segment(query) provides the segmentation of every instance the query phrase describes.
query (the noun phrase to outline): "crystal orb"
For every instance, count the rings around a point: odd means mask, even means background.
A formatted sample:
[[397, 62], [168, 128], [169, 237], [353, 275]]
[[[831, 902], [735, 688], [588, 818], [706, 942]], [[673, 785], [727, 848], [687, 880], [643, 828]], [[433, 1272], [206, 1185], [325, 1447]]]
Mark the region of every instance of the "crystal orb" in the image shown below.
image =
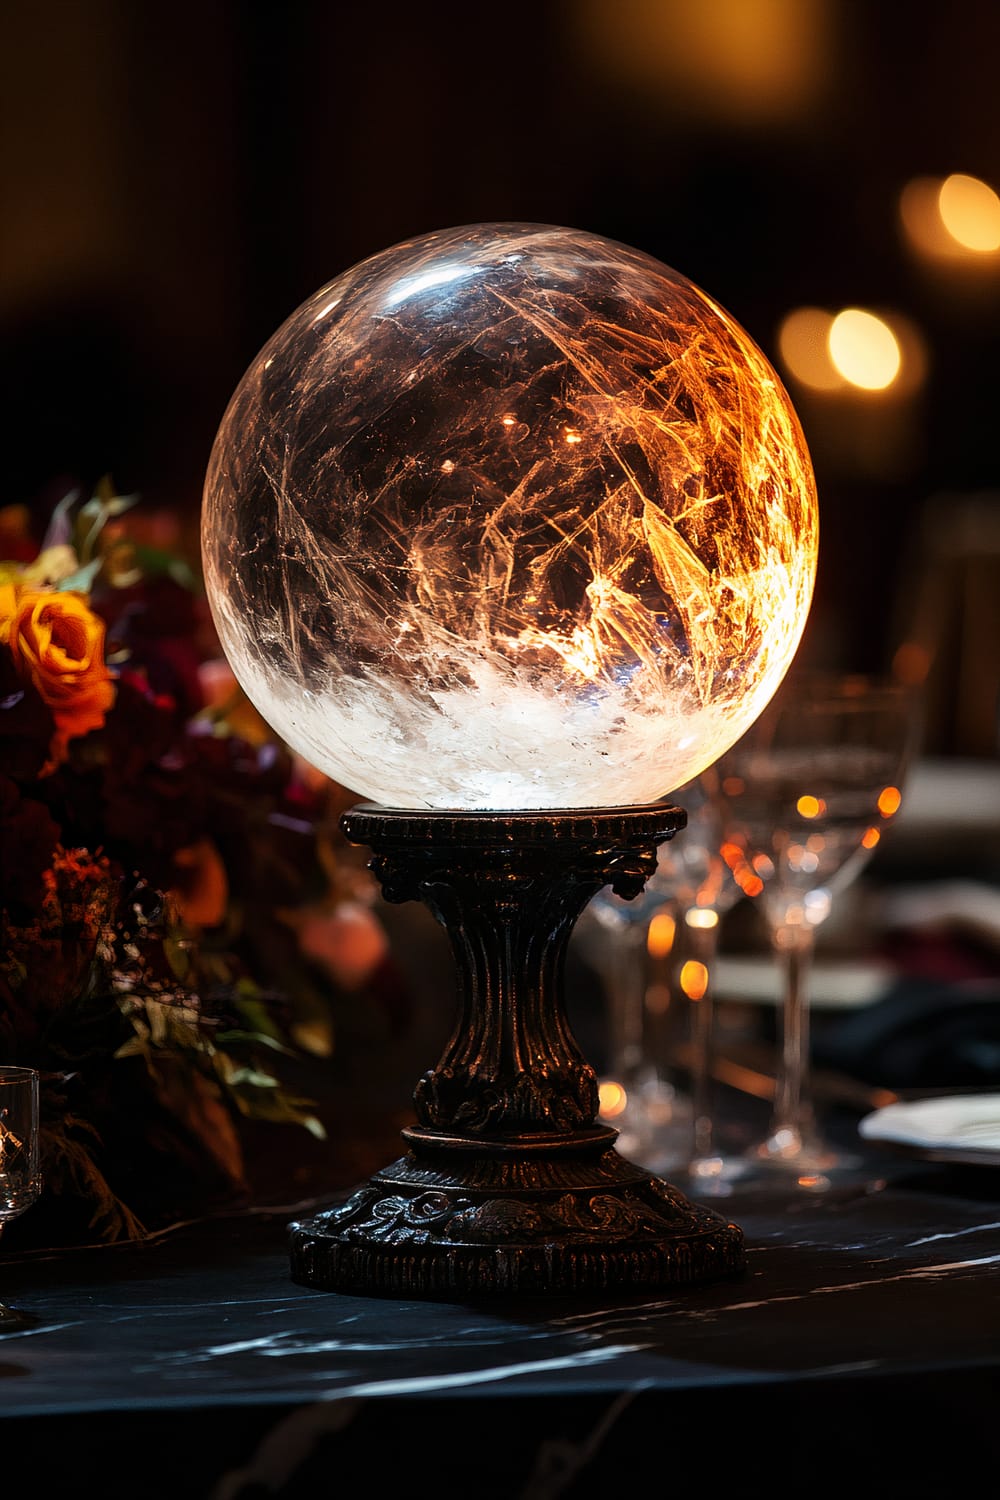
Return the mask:
[[738, 739], [774, 694], [796, 652], [811, 604], [817, 559], [818, 507], [812, 467], [796, 412], [770, 362], [736, 320], [687, 278], [639, 250], [571, 227], [511, 223], [464, 226], [416, 237], [364, 260], [322, 287], [285, 320], [251, 364], [226, 409], [210, 456], [201, 515], [205, 583], [220, 642], [245, 693], [291, 749], [351, 792], [387, 807], [480, 810], [610, 807], [655, 802], [698, 774]]

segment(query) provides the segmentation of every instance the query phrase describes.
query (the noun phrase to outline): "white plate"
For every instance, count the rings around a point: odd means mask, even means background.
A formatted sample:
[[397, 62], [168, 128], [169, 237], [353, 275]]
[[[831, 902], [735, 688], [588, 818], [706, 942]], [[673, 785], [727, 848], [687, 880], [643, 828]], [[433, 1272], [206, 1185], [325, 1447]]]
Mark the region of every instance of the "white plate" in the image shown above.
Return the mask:
[[[847, 1009], [865, 1006], [882, 997], [895, 981], [897, 971], [887, 963], [816, 958], [811, 968], [809, 980], [810, 1002], [814, 1008]], [[777, 1005], [781, 998], [782, 988], [781, 970], [775, 959], [765, 956], [719, 955], [714, 970], [715, 993], [718, 999]]]
[[860, 1121], [858, 1131], [865, 1140], [906, 1148], [928, 1159], [966, 1164], [1000, 1165], [1000, 1091], [996, 1092], [934, 1097], [890, 1104], [873, 1112]]
[[895, 844], [897, 832], [923, 836], [936, 832], [952, 833], [969, 829], [980, 832], [986, 825], [995, 828], [1000, 824], [1000, 763], [994, 758], [950, 758], [921, 758], [913, 766], [906, 783], [902, 804], [891, 835]]

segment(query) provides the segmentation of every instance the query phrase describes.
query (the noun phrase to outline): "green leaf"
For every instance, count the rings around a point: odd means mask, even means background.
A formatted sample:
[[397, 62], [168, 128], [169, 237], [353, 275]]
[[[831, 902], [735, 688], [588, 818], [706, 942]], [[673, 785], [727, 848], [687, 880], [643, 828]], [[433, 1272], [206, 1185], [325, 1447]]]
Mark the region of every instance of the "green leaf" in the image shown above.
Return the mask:
[[266, 1089], [278, 1089], [280, 1084], [278, 1079], [251, 1066], [237, 1066], [223, 1054], [216, 1054], [216, 1067], [227, 1086], [234, 1091], [245, 1086]]
[[260, 1044], [289, 1057], [295, 1056], [294, 1050], [274, 1036], [259, 1032], [254, 1032], [237, 1029], [227, 1029], [216, 1034], [218, 1043], [244, 1042], [253, 1045]]
[[260, 995], [260, 991], [251, 980], [241, 979], [235, 986], [234, 1001], [246, 1028], [260, 1036], [280, 1041], [281, 1033]]
[[57, 584], [56, 591], [63, 591], [88, 592], [102, 565], [102, 559], [98, 557], [93, 559]]
[[310, 1112], [312, 1101], [291, 1097], [282, 1093], [273, 1093], [251, 1100], [237, 1098], [236, 1102], [240, 1112], [247, 1117], [267, 1122], [296, 1124], [304, 1128], [318, 1140], [327, 1140], [327, 1133], [321, 1121]]
[[78, 517], [78, 525], [80, 529], [80, 541], [77, 550], [80, 557], [89, 559], [101, 530], [109, 519], [123, 513], [138, 503], [140, 496], [136, 494], [128, 496], [114, 496], [107, 498], [95, 495], [81, 507]]
[[137, 543], [134, 550], [136, 559], [145, 577], [168, 576], [182, 587], [192, 592], [198, 592], [201, 585], [198, 575], [185, 560], [170, 552]]

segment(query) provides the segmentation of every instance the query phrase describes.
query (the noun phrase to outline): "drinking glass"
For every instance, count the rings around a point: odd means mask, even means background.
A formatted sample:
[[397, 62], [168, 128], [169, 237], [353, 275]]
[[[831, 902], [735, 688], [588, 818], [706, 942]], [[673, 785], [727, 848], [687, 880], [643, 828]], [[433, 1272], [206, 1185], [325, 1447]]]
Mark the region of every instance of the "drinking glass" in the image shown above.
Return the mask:
[[650, 934], [654, 931], [670, 933], [669, 949], [678, 920], [674, 894], [661, 878], [658, 869], [632, 901], [616, 896], [608, 886], [596, 893], [578, 920], [572, 940], [602, 984], [604, 1045], [599, 1082], [600, 1118], [617, 1129], [619, 1150], [643, 1166], [654, 1149], [662, 1153], [687, 1127], [691, 1107], [655, 1059], [649, 1045], [647, 1003]]
[[[39, 1162], [39, 1073], [26, 1067], [2, 1066], [0, 1070], [0, 1236], [5, 1224], [25, 1212], [39, 1196], [42, 1184]], [[0, 1302], [0, 1335], [33, 1325], [34, 1318]]]
[[[658, 849], [657, 869], [640, 895], [628, 902], [606, 887], [594, 897], [577, 927], [591, 962], [604, 982], [608, 1020], [608, 1057], [601, 1085], [601, 1117], [619, 1130], [619, 1148], [634, 1161], [657, 1173], [701, 1163], [707, 1174], [712, 1153], [711, 1068], [712, 1010], [711, 978], [721, 915], [742, 895], [722, 854], [724, 839], [717, 775], [710, 769], [669, 797], [689, 814], [686, 827]], [[681, 1020], [687, 1020], [691, 1036], [685, 1045]]]
[[919, 737], [919, 700], [912, 689], [892, 679], [858, 675], [838, 676], [811, 672], [791, 674], [751, 729], [718, 763], [721, 795], [726, 805], [727, 847], [738, 885], [760, 905], [772, 951], [784, 979], [779, 1015], [780, 1048], [771, 1121], [764, 1141], [750, 1152], [742, 1170], [777, 1167], [806, 1187], [825, 1188], [832, 1173], [850, 1163], [819, 1131], [809, 1087], [809, 980], [818, 929], [828, 917], [835, 898], [864, 870], [901, 806], [903, 783]]

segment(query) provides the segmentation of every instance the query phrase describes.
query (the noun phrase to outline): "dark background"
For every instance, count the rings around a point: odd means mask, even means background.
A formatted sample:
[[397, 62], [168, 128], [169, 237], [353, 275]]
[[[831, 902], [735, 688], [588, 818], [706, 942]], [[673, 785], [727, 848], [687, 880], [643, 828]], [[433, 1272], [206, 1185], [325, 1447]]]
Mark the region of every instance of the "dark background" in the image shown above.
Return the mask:
[[[120, 489], [177, 512], [194, 536], [208, 451], [229, 396], [256, 351], [299, 302], [358, 259], [416, 233], [481, 220], [518, 219], [575, 225], [643, 248], [699, 283], [745, 325], [785, 376], [811, 446], [821, 498], [821, 555], [815, 602], [802, 652], [859, 670], [885, 666], [907, 632], [934, 630], [942, 695], [973, 675], [979, 716], [939, 710], [930, 748], [994, 754], [999, 632], [996, 521], [1000, 261], [974, 270], [923, 262], [901, 232], [899, 196], [910, 179], [965, 171], [1000, 187], [1000, 5], [988, 0], [553, 0], [452, 3], [246, 3], [6, 0], [0, 6], [0, 408], [5, 436], [0, 504], [28, 503], [41, 517], [71, 483], [87, 487], [109, 472]], [[786, 312], [799, 305], [885, 307], [911, 318], [927, 350], [926, 383], [906, 397], [823, 399], [796, 385], [780, 362], [776, 333]], [[961, 565], [940, 565], [947, 518], [968, 495], [982, 501]]]

